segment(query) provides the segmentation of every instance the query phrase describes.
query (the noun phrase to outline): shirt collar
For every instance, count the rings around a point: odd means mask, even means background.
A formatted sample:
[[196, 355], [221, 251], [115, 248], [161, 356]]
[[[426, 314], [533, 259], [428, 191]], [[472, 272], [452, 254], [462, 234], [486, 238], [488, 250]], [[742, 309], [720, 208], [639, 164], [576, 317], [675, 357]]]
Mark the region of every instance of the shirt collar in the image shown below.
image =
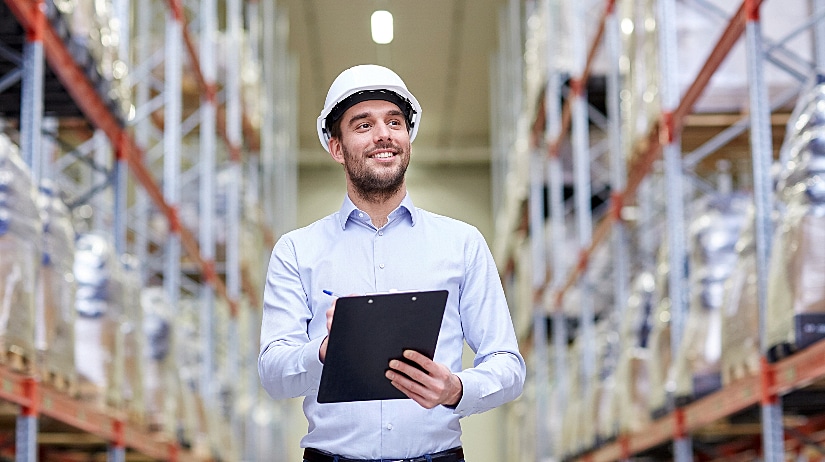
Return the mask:
[[[406, 193], [404, 198], [398, 207], [392, 212], [390, 214], [389, 218], [391, 219], [397, 215], [405, 213], [409, 214], [412, 226], [415, 226], [418, 211], [415, 207], [409, 194], [410, 193]], [[352, 214], [359, 210], [346, 194], [343, 203], [339, 210], [338, 219], [342, 230], [346, 228], [346, 224]]]

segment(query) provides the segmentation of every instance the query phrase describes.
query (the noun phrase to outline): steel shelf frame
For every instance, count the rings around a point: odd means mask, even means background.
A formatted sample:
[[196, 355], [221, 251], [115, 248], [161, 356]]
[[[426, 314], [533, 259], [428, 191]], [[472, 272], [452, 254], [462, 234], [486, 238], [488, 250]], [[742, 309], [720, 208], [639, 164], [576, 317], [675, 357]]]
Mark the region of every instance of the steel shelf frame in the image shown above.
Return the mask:
[[[150, 47], [138, 45], [136, 55], [146, 79], [138, 79], [136, 90], [138, 106], [134, 123], [137, 128], [134, 136], [110, 110], [74, 61], [65, 45], [46, 19], [44, 2], [28, 0], [9, 0], [5, 2], [28, 35], [22, 62], [23, 97], [21, 115], [21, 147], [28, 163], [39, 179], [43, 167], [50, 164], [40, 158], [44, 69], [47, 62], [98, 134], [80, 149], [97, 152], [98, 163], [113, 152], [116, 162], [100, 187], [93, 190], [114, 186], [114, 234], [118, 254], [126, 251], [127, 219], [127, 167], [137, 183], [136, 214], [141, 224], [148, 222], [140, 210], [148, 210], [149, 202], [162, 213], [169, 225], [171, 243], [165, 253], [167, 294], [174, 298], [185, 284], [175, 282], [180, 270], [180, 253], [184, 251], [201, 274], [201, 296], [213, 299], [215, 293], [228, 302], [232, 319], [229, 338], [237, 338], [236, 317], [242, 286], [237, 242], [239, 238], [243, 137], [247, 151], [257, 154], [262, 143], [241, 105], [239, 63], [231, 65], [226, 87], [226, 109], [219, 104], [213, 37], [208, 34], [197, 53], [180, 1], [168, 0], [167, 45], [165, 52], [149, 52]], [[211, 162], [201, 163], [203, 184], [214, 184], [214, 135], [203, 134], [218, 131], [226, 145], [232, 163], [233, 177], [230, 194], [230, 242], [226, 266], [226, 284], [217, 274], [214, 249], [214, 236], [202, 232], [198, 239], [182, 225], [179, 213], [180, 170], [180, 139], [199, 124], [203, 147], [213, 153]], [[59, 411], [50, 411], [50, 406], [41, 407], [18, 403], [23, 407], [18, 423], [18, 460], [36, 460], [36, 414], [54, 412], [56, 418], [93, 433], [105, 427], [82, 425]], [[109, 454], [110, 460], [123, 460], [126, 446], [136, 447], [148, 455], [165, 460], [177, 460], [186, 455], [175, 443], [158, 451], [157, 442], [142, 446], [137, 439], [121, 437], [136, 432], [121, 419], [105, 424], [116, 431], [101, 435], [112, 443]], [[185, 46], [205, 102], [193, 119], [181, 120], [181, 67], [169, 65], [169, 56], [177, 57], [172, 63], [182, 63], [181, 40]], [[159, 187], [146, 163], [149, 153], [164, 154], [164, 190]], [[229, 23], [237, 47], [230, 49], [240, 49], [241, 3], [234, 0]], [[148, 248], [150, 230], [139, 225], [132, 229], [137, 249]], [[167, 73], [162, 84], [152, 77], [152, 71], [165, 56]], [[151, 125], [150, 116], [161, 108], [165, 112], [163, 133]], [[239, 349], [230, 342], [228, 367], [237, 373]], [[81, 409], [80, 415], [89, 414], [82, 404], [65, 399], [67, 408]], [[211, 211], [209, 187], [201, 190], [201, 199]], [[151, 2], [142, 2], [136, 11], [151, 14]], [[118, 2], [120, 17], [128, 13], [128, 2]], [[43, 392], [48, 403], [61, 402], [59, 397]], [[5, 398], [13, 402], [25, 390], [21, 388]], [[152, 88], [167, 85], [156, 97], [151, 97]], [[253, 197], [258, 196], [257, 186], [268, 182], [255, 179]], [[208, 324], [213, 316], [205, 315], [205, 331], [214, 330]], [[150, 147], [152, 136], [163, 139], [154, 148]], [[214, 17], [207, 27], [210, 31], [217, 30]], [[247, 293], [252, 302], [257, 305], [257, 294]], [[207, 212], [201, 217], [208, 222], [215, 219]], [[272, 233], [264, 229], [268, 243], [273, 240]], [[213, 383], [207, 372], [201, 383]], [[281, 118], [285, 125], [290, 115], [284, 112]], [[253, 44], [264, 51], [273, 46]], [[258, 384], [250, 380], [244, 383], [254, 388]], [[256, 167], [248, 173], [261, 174]], [[288, 149], [291, 139], [281, 144]], [[285, 89], [290, 83], [279, 82]], [[130, 45], [121, 43], [123, 51]], [[6, 78], [19, 78], [17, 73]], [[228, 53], [238, 59], [237, 53]]]
[[[565, 376], [563, 298], [586, 278], [589, 257], [612, 236], [613, 246], [626, 240], [621, 207], [636, 200], [644, 215], [650, 217], [649, 178], [656, 162], [663, 161], [667, 178], [669, 239], [672, 252], [670, 268], [684, 268], [678, 249], [685, 249], [683, 192], [679, 185], [691, 176], [693, 166], [746, 130], [750, 130], [757, 226], [760, 319], [765, 319], [765, 291], [771, 230], [771, 183], [768, 171], [772, 157], [771, 114], [776, 107], [786, 107], [797, 93], [789, 91], [770, 101], [762, 69], [767, 63], [775, 66], [802, 83], [810, 71], [825, 64], [825, 20], [825, 0], [811, 2], [815, 11], [810, 20], [783, 39], [773, 43], [762, 36], [760, 17], [761, 0], [744, 0], [732, 17], [698, 74], [680, 98], [675, 86], [675, 53], [674, 1], [658, 1], [662, 63], [662, 111], [624, 173], [621, 156], [611, 157], [611, 194], [608, 211], [593, 230], [589, 244], [586, 239], [590, 230], [579, 222], [578, 236], [583, 247], [578, 264], [567, 270], [560, 261], [558, 246], [566, 231], [561, 211], [561, 176], [554, 164], [567, 137], [571, 136], [574, 153], [584, 145], [576, 120], [582, 116], [577, 97], [589, 76], [597, 48], [604, 45], [611, 63], [616, 45], [615, 0], [607, 0], [584, 65], [574, 65], [576, 71], [571, 79], [571, 95], [562, 109], [556, 104], [563, 89], [553, 53], [557, 40], [552, 36], [559, 28], [550, 26], [558, 13], [558, 0], [544, 0], [547, 28], [547, 84], [535, 129], [546, 136], [547, 164], [531, 159], [529, 209], [524, 218], [511, 218], [510, 223], [526, 222], [531, 239], [542, 239], [544, 224], [535, 224], [539, 202], [543, 200], [535, 170], [546, 172], [550, 198], [550, 226], [554, 243], [533, 244], [533, 312], [541, 314], [543, 303], [554, 316], [556, 380]], [[762, 444], [766, 461], [783, 461], [785, 442], [782, 425], [782, 395], [825, 377], [825, 368], [814, 359], [822, 356], [825, 341], [771, 366], [764, 359], [760, 375], [743, 379], [709, 396], [682, 407], [671, 407], [671, 413], [637, 434], [621, 434], [616, 442], [580, 456], [583, 461], [624, 459], [655, 446], [672, 442], [674, 460], [693, 460], [690, 433], [741, 410], [759, 405], [762, 412]], [[746, 47], [750, 114], [692, 152], [682, 154], [680, 136], [686, 118], [732, 48], [743, 36]], [[814, 30], [816, 64], [808, 65], [784, 44], [805, 28]], [[620, 312], [626, 294], [627, 256], [613, 248], [617, 274], [615, 311]], [[672, 270], [670, 280], [671, 294], [683, 306], [675, 311], [686, 314], [687, 298], [687, 274]], [[610, 152], [621, 152], [621, 146], [615, 140], [614, 126], [607, 124]], [[651, 241], [639, 242], [645, 253], [643, 267], [652, 265]], [[508, 151], [507, 134], [495, 135], [499, 152]], [[610, 105], [618, 100], [617, 95], [608, 93], [608, 121], [617, 119]], [[554, 388], [557, 415], [565, 400], [556, 384]], [[537, 252], [554, 245], [544, 268]], [[533, 349], [544, 352], [545, 339], [529, 338]], [[679, 329], [676, 325], [672, 346], [674, 353], [680, 348]], [[576, 187], [589, 186], [576, 166]], [[537, 445], [536, 460], [547, 460], [547, 450]], [[502, 193], [497, 202], [504, 205], [502, 216], [511, 212], [506, 209], [508, 197]], [[695, 0], [686, 3], [712, 10], [707, 1]], [[547, 334], [533, 325], [532, 335]], [[542, 143], [535, 130], [532, 134], [533, 143]], [[582, 46], [572, 37], [574, 51]], [[537, 380], [547, 381], [537, 372]], [[607, 65], [615, 72], [616, 64]], [[608, 79], [616, 78], [609, 70]]]
[[[120, 450], [131, 448], [145, 455], [161, 460], [177, 461], [194, 460], [177, 443], [160, 439], [154, 435], [129, 425], [124, 414], [118, 412], [104, 411], [92, 408], [86, 403], [79, 402], [69, 397], [63, 392], [42, 385], [36, 378], [13, 371], [3, 365], [0, 369], [0, 399], [21, 406], [21, 412], [17, 428], [17, 451], [16, 460], [37, 460], [36, 442], [37, 432], [37, 416], [45, 415], [111, 442], [111, 447]], [[20, 426], [20, 420], [26, 421]], [[29, 443], [21, 446], [21, 442]]]
[[759, 375], [742, 378], [720, 390], [683, 407], [656, 421], [640, 432], [621, 436], [618, 441], [604, 446], [578, 459], [595, 462], [619, 460], [630, 455], [639, 453], [672, 440], [680, 433], [690, 433], [721, 419], [751, 407], [761, 405], [763, 401], [771, 397], [784, 395], [807, 386], [825, 376], [825, 364], [821, 360], [825, 352], [825, 341], [821, 341], [800, 352], [773, 364], [764, 364], [762, 371]]

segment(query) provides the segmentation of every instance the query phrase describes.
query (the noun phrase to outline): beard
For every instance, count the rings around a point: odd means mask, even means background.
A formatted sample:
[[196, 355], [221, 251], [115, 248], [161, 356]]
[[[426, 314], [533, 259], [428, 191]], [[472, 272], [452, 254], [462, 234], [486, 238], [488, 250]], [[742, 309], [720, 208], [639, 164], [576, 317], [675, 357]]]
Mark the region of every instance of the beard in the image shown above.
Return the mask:
[[405, 173], [409, 163], [409, 151], [390, 143], [376, 145], [376, 149], [384, 149], [391, 148], [397, 151], [395, 155], [401, 158], [401, 163], [391, 170], [387, 167], [371, 168], [367, 165], [367, 156], [354, 156], [344, 144], [342, 148], [345, 161], [344, 166], [351, 184], [358, 196], [367, 201], [375, 203], [381, 202], [391, 197], [399, 191], [403, 185]]

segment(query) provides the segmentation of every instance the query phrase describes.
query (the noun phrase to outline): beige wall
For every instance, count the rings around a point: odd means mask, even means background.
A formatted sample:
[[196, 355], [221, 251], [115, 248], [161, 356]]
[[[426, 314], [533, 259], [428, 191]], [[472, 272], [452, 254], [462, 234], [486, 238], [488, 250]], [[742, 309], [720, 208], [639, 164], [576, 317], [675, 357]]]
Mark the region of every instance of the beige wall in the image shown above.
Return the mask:
[[[416, 206], [438, 213], [462, 220], [478, 227], [489, 243], [492, 239], [493, 223], [491, 208], [489, 166], [485, 164], [455, 165], [416, 165], [414, 157], [407, 176], [408, 189]], [[343, 199], [345, 185], [343, 171], [339, 165], [330, 160], [328, 165], [307, 166], [300, 168], [299, 181], [298, 226], [304, 226], [338, 209]], [[462, 419], [464, 434], [462, 438], [468, 462], [491, 462], [504, 460], [504, 424], [506, 420], [504, 411], [499, 409]], [[306, 431], [306, 422], [301, 411], [301, 401], [297, 399], [290, 402], [288, 417], [294, 423], [286, 426], [289, 430], [287, 437], [289, 461], [301, 461], [299, 441]], [[466, 368], [472, 365], [472, 351], [465, 347], [464, 362]]]
[[[488, 241], [492, 240], [493, 222], [491, 211], [489, 164], [449, 165], [416, 165], [414, 157], [407, 174], [407, 186], [415, 205], [428, 210], [462, 220], [478, 227]], [[299, 172], [298, 197], [298, 226], [304, 226], [338, 209], [341, 205], [345, 190], [344, 174], [342, 167], [330, 159], [328, 164], [301, 167]]]

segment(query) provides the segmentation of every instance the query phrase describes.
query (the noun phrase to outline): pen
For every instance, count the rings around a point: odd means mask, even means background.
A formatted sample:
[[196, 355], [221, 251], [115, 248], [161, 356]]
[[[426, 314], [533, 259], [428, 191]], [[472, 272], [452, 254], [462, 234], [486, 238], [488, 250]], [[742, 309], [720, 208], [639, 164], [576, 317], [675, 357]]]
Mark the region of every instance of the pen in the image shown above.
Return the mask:
[[338, 298], [342, 297], [342, 296], [329, 290], [324, 289], [323, 292], [324, 293], [330, 296], [332, 296]]

